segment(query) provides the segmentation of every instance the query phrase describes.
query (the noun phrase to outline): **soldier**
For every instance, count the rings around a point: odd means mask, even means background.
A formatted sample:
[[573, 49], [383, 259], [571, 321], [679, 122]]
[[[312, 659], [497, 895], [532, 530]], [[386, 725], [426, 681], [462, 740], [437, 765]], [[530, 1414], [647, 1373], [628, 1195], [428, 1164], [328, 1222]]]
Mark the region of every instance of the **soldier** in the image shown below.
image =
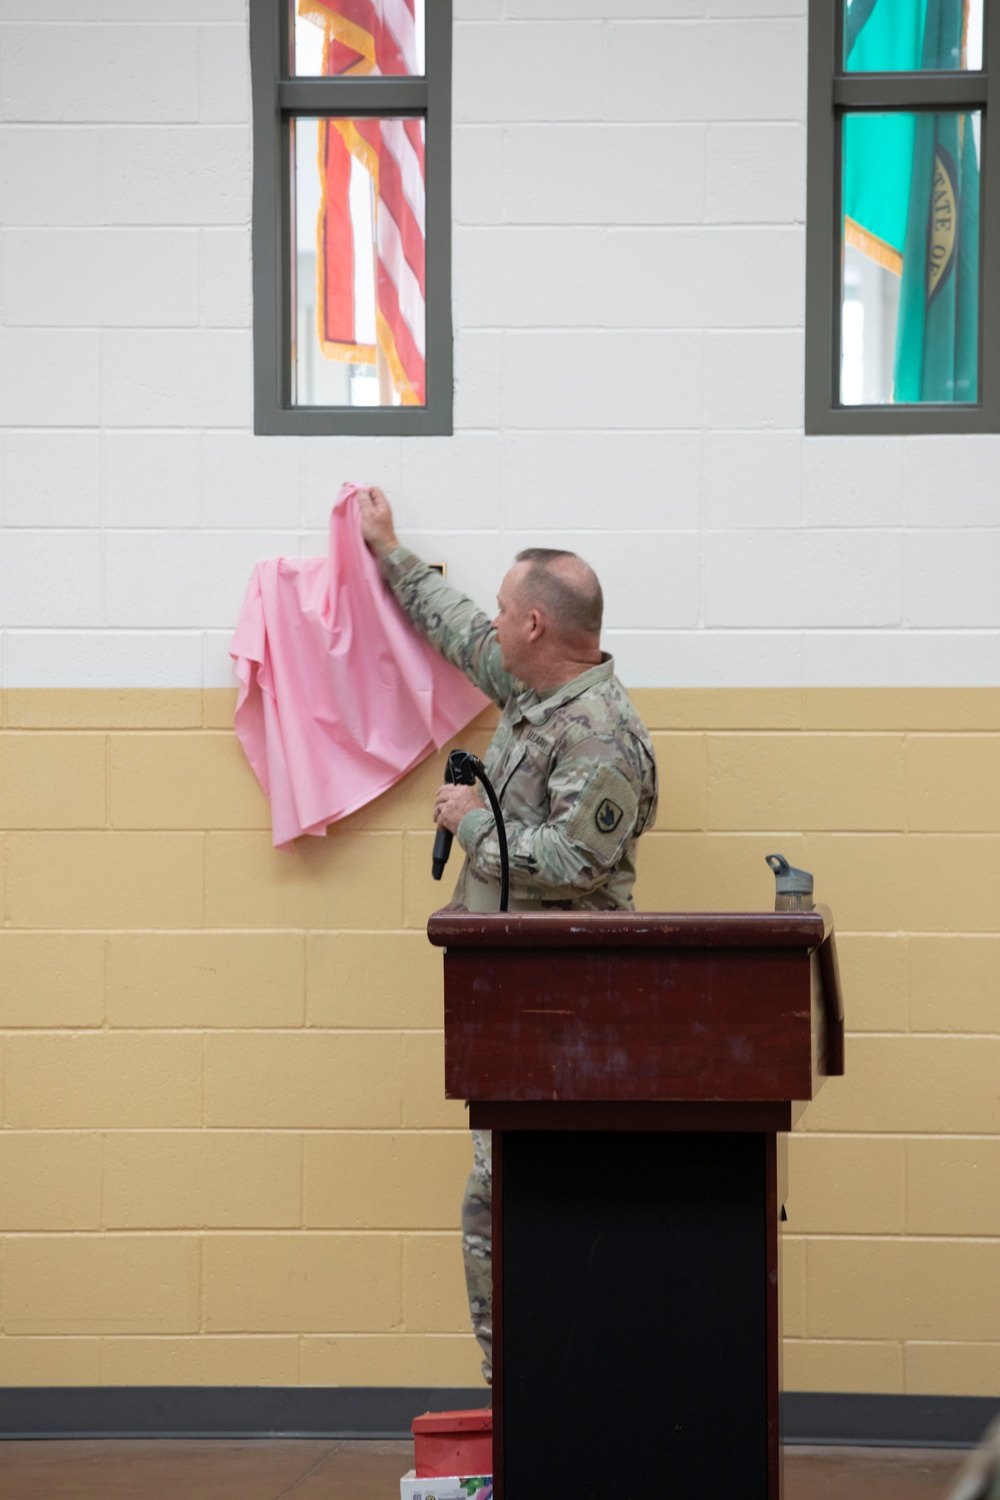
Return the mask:
[[[652, 743], [625, 690], [614, 676], [612, 659], [599, 648], [603, 597], [594, 571], [574, 553], [538, 547], [521, 552], [500, 585], [494, 621], [397, 541], [390, 507], [381, 489], [359, 492], [363, 534], [390, 588], [417, 630], [499, 706], [503, 714], [484, 761], [502, 806], [509, 848], [511, 910], [631, 910], [637, 838], [654, 822], [657, 798], [657, 776]], [[442, 785], [435, 795], [434, 822], [455, 834], [467, 857], [452, 899], [472, 911], [497, 911], [499, 898], [499, 848], [492, 815], [475, 787]], [[483, 1375], [491, 1382], [491, 1157], [489, 1133], [474, 1132], [474, 1163], [463, 1205], [463, 1245], [473, 1328], [484, 1352]]]

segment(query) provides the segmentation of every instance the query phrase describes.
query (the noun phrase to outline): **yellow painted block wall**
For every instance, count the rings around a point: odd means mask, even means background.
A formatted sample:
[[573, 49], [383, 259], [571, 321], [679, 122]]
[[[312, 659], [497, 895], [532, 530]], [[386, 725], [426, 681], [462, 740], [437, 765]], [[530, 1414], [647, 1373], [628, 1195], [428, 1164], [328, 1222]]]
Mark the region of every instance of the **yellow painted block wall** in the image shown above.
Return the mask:
[[[442, 1099], [439, 956], [422, 935], [427, 915], [448, 893], [429, 879], [428, 807], [444, 756], [323, 838], [274, 852], [266, 804], [231, 732], [232, 695], [220, 693], [8, 691], [0, 724], [2, 1129], [0, 1136], [0, 1384], [475, 1384], [479, 1354], [468, 1332], [456, 1219], [470, 1154], [463, 1107]], [[792, 1389], [995, 1394], [1000, 1378], [1000, 693], [983, 690], [638, 691], [634, 697], [656, 737], [663, 789], [659, 826], [642, 843], [637, 904], [648, 909], [769, 909], [774, 891], [763, 856], [775, 848], [811, 870], [837, 921], [849, 1025], [846, 1079], [828, 1082], [791, 1140], [784, 1302], [786, 1384]], [[481, 752], [492, 720], [486, 714], [461, 740]]]

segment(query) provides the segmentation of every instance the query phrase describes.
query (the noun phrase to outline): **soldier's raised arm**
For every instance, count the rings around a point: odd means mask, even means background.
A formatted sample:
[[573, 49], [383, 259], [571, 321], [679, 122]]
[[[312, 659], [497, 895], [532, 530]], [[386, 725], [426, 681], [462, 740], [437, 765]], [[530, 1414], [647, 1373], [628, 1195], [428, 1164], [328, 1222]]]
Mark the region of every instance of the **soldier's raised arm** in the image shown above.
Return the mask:
[[516, 679], [504, 669], [494, 627], [486, 613], [400, 542], [395, 532], [391, 507], [383, 491], [374, 487], [358, 492], [363, 534], [366, 544], [379, 561], [382, 575], [416, 630], [495, 702], [503, 706], [518, 686]]

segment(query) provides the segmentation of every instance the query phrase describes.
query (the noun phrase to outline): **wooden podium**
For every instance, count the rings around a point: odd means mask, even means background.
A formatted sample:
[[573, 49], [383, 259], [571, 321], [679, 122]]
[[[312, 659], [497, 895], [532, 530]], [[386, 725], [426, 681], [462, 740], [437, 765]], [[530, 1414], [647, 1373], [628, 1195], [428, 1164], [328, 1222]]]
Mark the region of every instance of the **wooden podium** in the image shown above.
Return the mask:
[[830, 912], [819, 906], [806, 913], [689, 914], [552, 912], [482, 916], [448, 909], [431, 916], [427, 935], [445, 950], [445, 1084], [447, 1097], [469, 1100], [471, 1127], [493, 1130], [494, 1475], [497, 1500], [535, 1500], [558, 1493], [579, 1500], [632, 1500], [648, 1495], [779, 1500], [781, 1493], [780, 1389], [781, 1385], [780, 1218], [784, 1201], [784, 1137], [827, 1076], [843, 1072], [843, 1013]]

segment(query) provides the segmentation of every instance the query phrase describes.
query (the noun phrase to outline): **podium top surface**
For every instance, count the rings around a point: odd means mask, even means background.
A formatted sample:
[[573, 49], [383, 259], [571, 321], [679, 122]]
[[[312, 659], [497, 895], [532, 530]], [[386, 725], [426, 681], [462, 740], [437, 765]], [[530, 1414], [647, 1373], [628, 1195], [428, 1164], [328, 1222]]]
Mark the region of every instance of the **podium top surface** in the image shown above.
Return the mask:
[[431, 915], [427, 927], [429, 942], [440, 947], [546, 948], [570, 946], [603, 947], [720, 948], [819, 948], [834, 930], [830, 909], [822, 905], [805, 912], [611, 912], [553, 911], [484, 914], [470, 913], [460, 908], [445, 908]]

